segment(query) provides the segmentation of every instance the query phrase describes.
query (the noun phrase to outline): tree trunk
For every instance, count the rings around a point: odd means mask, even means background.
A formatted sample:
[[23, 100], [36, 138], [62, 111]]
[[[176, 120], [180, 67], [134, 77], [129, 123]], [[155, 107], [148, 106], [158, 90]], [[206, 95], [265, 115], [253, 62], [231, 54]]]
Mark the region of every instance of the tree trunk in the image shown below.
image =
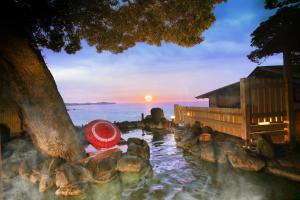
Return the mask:
[[284, 69], [285, 90], [286, 108], [287, 113], [288, 129], [288, 133], [291, 146], [293, 146], [294, 147], [296, 142], [295, 127], [295, 114], [294, 103], [293, 86], [292, 67], [291, 56], [291, 52], [289, 51], [285, 51], [284, 53], [283, 51]]
[[58, 91], [54, 80], [44, 61], [39, 50], [34, 44], [30, 38], [16, 32], [6, 34], [0, 34], [0, 79], [4, 80], [9, 88], [7, 94], [11, 100], [15, 102], [18, 106], [22, 115], [24, 128], [31, 136], [36, 146], [43, 152], [54, 157], [60, 157], [69, 161], [75, 161], [82, 157], [83, 153], [83, 148], [72, 122], [68, 114], [64, 103]]

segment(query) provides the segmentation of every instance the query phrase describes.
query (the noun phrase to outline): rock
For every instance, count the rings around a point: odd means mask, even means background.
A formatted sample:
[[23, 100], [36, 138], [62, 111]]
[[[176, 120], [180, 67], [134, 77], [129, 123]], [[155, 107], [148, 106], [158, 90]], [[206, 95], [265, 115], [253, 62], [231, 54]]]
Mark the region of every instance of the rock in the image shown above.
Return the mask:
[[174, 135], [175, 140], [178, 142], [182, 140], [183, 136], [183, 131], [179, 130], [175, 130]]
[[31, 170], [26, 161], [24, 161], [20, 164], [19, 169], [19, 174], [22, 178], [27, 179], [29, 179], [31, 172]]
[[160, 108], [153, 108], [152, 107], [151, 112], [152, 121], [157, 124], [161, 121], [162, 118], [164, 118], [164, 113], [162, 109]]
[[123, 145], [127, 144], [127, 141], [125, 139], [121, 138], [120, 139], [119, 145]]
[[145, 164], [140, 158], [136, 156], [132, 156], [128, 155], [129, 156], [123, 156], [119, 161], [118, 159], [117, 166], [117, 170], [121, 172], [137, 172], [141, 171], [141, 170], [145, 165]]
[[33, 148], [33, 145], [31, 141], [27, 138], [26, 139], [22, 138], [16, 138], [14, 139], [7, 143], [8, 144], [4, 147], [8, 149], [8, 150], [12, 150], [14, 152], [24, 152], [29, 150]]
[[265, 163], [264, 161], [255, 157], [253, 157], [249, 155], [245, 152], [241, 151], [241, 152], [228, 155], [228, 159], [232, 167], [243, 170], [250, 171], [259, 171], [264, 168], [266, 164]]
[[213, 129], [210, 127], [206, 126], [201, 129], [202, 133], [206, 133], [211, 134], [213, 133]]
[[198, 145], [191, 146], [189, 150], [189, 152], [193, 155], [197, 157], [200, 157], [201, 155], [201, 149], [200, 145], [196, 144]]
[[300, 182], [300, 171], [299, 169], [283, 167], [278, 166], [274, 165], [270, 165], [267, 167], [267, 171], [272, 174], [278, 176], [286, 178], [293, 181], [297, 181]]
[[41, 173], [41, 177], [39, 185], [39, 191], [41, 192], [45, 192], [49, 189], [53, 187], [55, 184], [55, 176], [54, 178], [55, 173], [55, 169], [59, 167], [59, 166], [62, 162], [62, 159], [52, 158], [45, 161], [42, 167]]
[[62, 169], [57, 170], [55, 177], [55, 183], [57, 188], [64, 187], [70, 184], [70, 181], [64, 169], [65, 168], [60, 168]]
[[177, 146], [182, 148], [186, 150], [190, 148], [192, 146], [196, 145], [198, 141], [198, 136], [197, 138], [194, 134], [190, 133], [188, 134], [187, 135], [182, 137], [181, 141], [177, 142]]
[[200, 122], [199, 121], [195, 121], [195, 122], [192, 127], [192, 133], [198, 136], [199, 135], [200, 135], [202, 131]]
[[132, 137], [133, 138], [128, 138], [127, 143], [128, 145], [132, 143], [139, 145], [143, 145], [144, 141], [144, 140], [138, 138]]
[[257, 140], [256, 151], [258, 154], [270, 159], [274, 158], [274, 151], [272, 145], [265, 139], [261, 136], [258, 136]]
[[137, 156], [145, 160], [149, 160], [150, 158], [150, 149], [148, 143], [146, 141], [136, 138], [129, 138], [127, 142], [128, 143], [128, 147], [127, 154], [130, 155]]
[[94, 180], [90, 182], [92, 182], [100, 184], [106, 183], [111, 181], [115, 179], [117, 174], [116, 170], [117, 166], [117, 159], [110, 157], [111, 158], [106, 158], [100, 161], [92, 160], [89, 161], [86, 166], [91, 172]]
[[217, 159], [216, 158], [214, 150], [212, 143], [200, 143], [200, 150], [201, 148], [200, 154], [200, 158], [203, 160], [210, 162], [216, 162]]
[[36, 171], [37, 170], [32, 170], [32, 172], [29, 177], [29, 181], [33, 183], [33, 184], [37, 184], [40, 180], [41, 179], [41, 175], [40, 172]]
[[146, 166], [148, 167], [144, 167], [143, 169], [138, 172], [121, 172], [120, 175], [121, 182], [126, 185], [136, 185], [142, 178], [149, 177], [152, 175], [152, 170], [150, 166]]
[[277, 159], [277, 161], [280, 165], [280, 166], [293, 168], [298, 169], [300, 169], [300, 155], [298, 154], [294, 154], [290, 155], [283, 157]]
[[55, 185], [55, 181], [53, 176], [49, 174], [42, 174], [41, 177], [39, 185], [39, 192], [45, 192], [49, 189], [53, 187]]
[[82, 189], [84, 188], [80, 186], [82, 185], [76, 184], [70, 184], [72, 185], [68, 185], [64, 187], [62, 187], [57, 190], [56, 190], [55, 194], [59, 196], [76, 196], [81, 195], [85, 193], [85, 189]]

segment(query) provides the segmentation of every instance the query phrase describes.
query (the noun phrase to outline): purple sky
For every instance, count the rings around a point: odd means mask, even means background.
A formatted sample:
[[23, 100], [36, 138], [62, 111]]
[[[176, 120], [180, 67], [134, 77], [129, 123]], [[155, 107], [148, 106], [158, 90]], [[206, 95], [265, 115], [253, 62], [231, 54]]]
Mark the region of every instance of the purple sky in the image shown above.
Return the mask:
[[[68, 55], [63, 52], [57, 53], [47, 50], [43, 50], [48, 65], [55, 79], [62, 96], [66, 102], [95, 102], [102, 101], [125, 102], [143, 102], [145, 94], [151, 94], [154, 101], [166, 102], [179, 101], [195, 101], [195, 96], [237, 81], [241, 78], [247, 76], [257, 65], [249, 61], [246, 56], [251, 51], [250, 44], [250, 34], [260, 23], [273, 13], [263, 8], [263, 0], [228, 0], [227, 2], [216, 6], [215, 10], [216, 20], [212, 27], [204, 33], [205, 41], [191, 48], [185, 48], [172, 44], [164, 44], [160, 47], [152, 46], [141, 43], [121, 54], [114, 55], [108, 52], [96, 53], [95, 47], [89, 47], [83, 40], [83, 49], [74, 55]], [[266, 60], [262, 65], [282, 64], [281, 55]]]

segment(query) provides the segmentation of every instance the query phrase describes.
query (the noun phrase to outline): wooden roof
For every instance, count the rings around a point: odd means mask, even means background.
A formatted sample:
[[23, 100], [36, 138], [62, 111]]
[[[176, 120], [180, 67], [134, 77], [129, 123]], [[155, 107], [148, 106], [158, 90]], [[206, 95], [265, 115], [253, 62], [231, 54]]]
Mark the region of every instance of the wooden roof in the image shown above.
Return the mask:
[[[283, 78], [283, 66], [281, 65], [276, 65], [272, 66], [259, 66], [254, 69], [248, 76], [247, 78]], [[237, 82], [217, 89], [200, 95], [196, 97], [194, 97], [198, 99], [203, 98], [208, 98], [215, 95], [225, 95], [229, 96], [240, 95], [240, 82]], [[293, 77], [300, 80], [300, 68], [299, 66], [297, 66], [299, 69], [295, 70], [295, 72], [293, 75]]]

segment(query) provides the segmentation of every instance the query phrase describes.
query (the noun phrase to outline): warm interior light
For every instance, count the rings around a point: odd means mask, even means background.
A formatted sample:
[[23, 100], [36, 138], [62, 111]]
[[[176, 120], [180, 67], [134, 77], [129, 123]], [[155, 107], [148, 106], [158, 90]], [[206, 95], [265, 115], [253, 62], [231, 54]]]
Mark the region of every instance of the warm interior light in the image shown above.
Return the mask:
[[258, 122], [258, 125], [270, 125], [270, 122]]
[[173, 115], [172, 114], [171, 119], [175, 119], [175, 116]]

